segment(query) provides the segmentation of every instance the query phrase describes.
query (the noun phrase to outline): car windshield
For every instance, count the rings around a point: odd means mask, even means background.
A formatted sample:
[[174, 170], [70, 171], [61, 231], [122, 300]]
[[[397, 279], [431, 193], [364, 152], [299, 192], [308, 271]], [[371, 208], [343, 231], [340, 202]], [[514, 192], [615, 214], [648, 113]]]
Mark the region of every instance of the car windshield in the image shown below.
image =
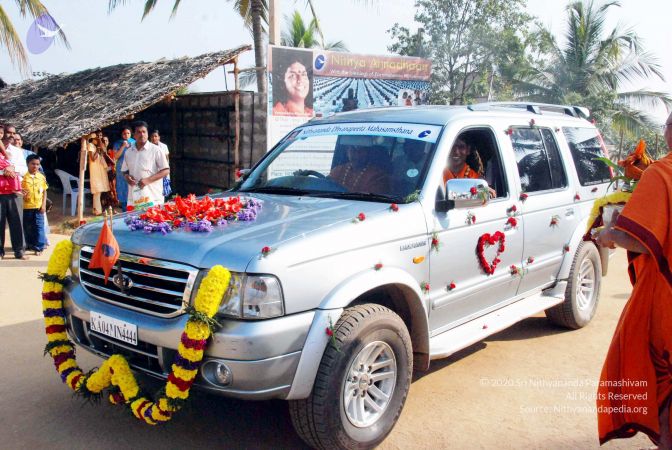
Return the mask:
[[304, 126], [290, 133], [246, 178], [236, 189], [241, 192], [263, 192], [284, 195], [302, 195], [353, 199], [357, 200], [404, 203], [412, 200], [412, 194], [421, 188], [432, 157], [441, 127], [431, 125], [399, 123], [350, 123], [340, 124]]

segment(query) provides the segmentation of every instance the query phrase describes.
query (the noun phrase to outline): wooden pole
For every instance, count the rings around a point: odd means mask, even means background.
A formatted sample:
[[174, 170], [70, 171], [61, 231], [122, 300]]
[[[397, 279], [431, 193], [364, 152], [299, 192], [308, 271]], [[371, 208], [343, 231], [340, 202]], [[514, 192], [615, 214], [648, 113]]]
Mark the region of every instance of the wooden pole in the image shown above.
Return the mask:
[[233, 73], [234, 73], [235, 90], [234, 97], [235, 125], [234, 152], [234, 172], [240, 168], [240, 157], [239, 153], [240, 139], [240, 101], [239, 80], [238, 61], [238, 57], [235, 57], [233, 61], [234, 67]]
[[78, 187], [78, 201], [77, 207], [79, 223], [81, 224], [83, 220], [84, 194], [84, 183], [88, 157], [87, 152], [87, 140], [85, 136], [80, 139], [80, 165]]
[[280, 34], [279, 19], [281, 12], [281, 0], [269, 0], [269, 44], [274, 45], [280, 45]]

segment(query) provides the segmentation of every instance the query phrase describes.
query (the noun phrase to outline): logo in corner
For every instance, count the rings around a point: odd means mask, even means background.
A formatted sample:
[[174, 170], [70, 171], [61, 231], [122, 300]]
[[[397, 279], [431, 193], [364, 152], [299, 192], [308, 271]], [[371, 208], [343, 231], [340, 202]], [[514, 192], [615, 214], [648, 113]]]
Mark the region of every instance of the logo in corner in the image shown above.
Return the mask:
[[35, 54], [40, 54], [46, 51], [53, 43], [61, 28], [52, 16], [47, 13], [43, 13], [34, 20], [28, 30], [26, 38], [26, 45], [30, 53]]
[[431, 130], [425, 130], [418, 134], [418, 138], [424, 138], [430, 135], [431, 134]]
[[315, 58], [314, 63], [314, 67], [316, 71], [320, 71], [323, 70], [327, 62], [327, 58], [325, 54], [320, 54]]

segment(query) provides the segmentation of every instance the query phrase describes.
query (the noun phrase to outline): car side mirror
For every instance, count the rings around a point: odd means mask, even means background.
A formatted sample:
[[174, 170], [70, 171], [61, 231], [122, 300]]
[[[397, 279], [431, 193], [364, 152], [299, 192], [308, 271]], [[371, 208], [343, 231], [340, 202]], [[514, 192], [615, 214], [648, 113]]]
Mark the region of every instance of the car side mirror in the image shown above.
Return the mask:
[[452, 209], [472, 208], [484, 206], [489, 203], [490, 195], [488, 184], [485, 180], [479, 179], [451, 179], [446, 182], [445, 190], [446, 194], [444, 199], [437, 199], [435, 209], [438, 212], [446, 212]]
[[240, 180], [244, 180], [247, 179], [247, 178], [251, 172], [251, 169], [239, 169], [238, 172], [239, 178]]

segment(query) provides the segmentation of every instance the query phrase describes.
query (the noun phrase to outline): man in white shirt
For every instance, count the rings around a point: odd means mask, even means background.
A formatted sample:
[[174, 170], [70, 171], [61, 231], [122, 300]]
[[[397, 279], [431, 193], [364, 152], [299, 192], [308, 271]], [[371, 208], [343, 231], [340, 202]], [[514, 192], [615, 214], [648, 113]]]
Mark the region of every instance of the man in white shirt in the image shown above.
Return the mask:
[[129, 185], [128, 204], [133, 206], [164, 204], [163, 189], [163, 178], [169, 174], [169, 167], [167, 159], [163, 151], [157, 146], [148, 141], [148, 128], [145, 122], [140, 121], [133, 124], [134, 137], [137, 142], [127, 150], [122, 166], [122, 172]]

